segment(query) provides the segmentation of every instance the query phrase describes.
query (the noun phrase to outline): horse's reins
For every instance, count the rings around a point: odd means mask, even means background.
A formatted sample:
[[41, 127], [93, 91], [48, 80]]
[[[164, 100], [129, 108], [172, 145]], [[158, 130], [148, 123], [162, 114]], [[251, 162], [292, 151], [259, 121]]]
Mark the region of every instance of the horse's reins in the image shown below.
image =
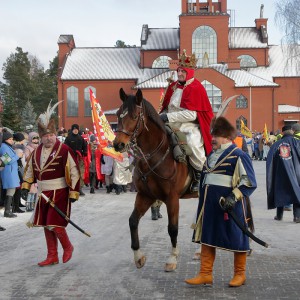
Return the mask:
[[[123, 110], [120, 116], [122, 127], [121, 129], [118, 128], [117, 132], [121, 132], [131, 137], [130, 138], [129, 146], [133, 151], [132, 155], [137, 159], [143, 159], [146, 163], [149, 169], [148, 173], [143, 173], [139, 168], [138, 170], [141, 175], [143, 180], [146, 180], [147, 176], [151, 173], [155, 174], [157, 176], [162, 179], [167, 180], [172, 180], [176, 174], [176, 164], [174, 160], [175, 170], [171, 177], [167, 178], [158, 174], [158, 173], [154, 171], [164, 160], [170, 151], [169, 146], [165, 153], [157, 163], [152, 168], [148, 161], [150, 159], [160, 150], [163, 145], [166, 138], [165, 134], [163, 139], [153, 152], [145, 155], [142, 150], [137, 144], [137, 140], [138, 136], [142, 133], [143, 129], [139, 130], [142, 124], [146, 130], [149, 131], [146, 125], [144, 115], [144, 107], [142, 102], [141, 106], [136, 105], [136, 107], [140, 109], [138, 116], [138, 120], [135, 128], [133, 132], [130, 132], [124, 129], [123, 122], [123, 118], [127, 115], [128, 111], [124, 113]], [[136, 155], [139, 154], [140, 156]]]

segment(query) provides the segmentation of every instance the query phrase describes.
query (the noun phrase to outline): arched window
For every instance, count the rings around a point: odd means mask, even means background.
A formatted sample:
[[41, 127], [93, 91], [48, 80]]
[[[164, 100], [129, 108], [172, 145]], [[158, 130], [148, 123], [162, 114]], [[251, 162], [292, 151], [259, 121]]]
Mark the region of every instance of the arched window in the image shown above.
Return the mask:
[[247, 119], [243, 116], [242, 115], [237, 119], [236, 120], [236, 128], [237, 130], [241, 130], [241, 120], [243, 121], [246, 127], [247, 127]]
[[160, 56], [153, 61], [152, 68], [169, 68], [169, 60], [173, 60], [169, 57], [167, 56]]
[[246, 97], [241, 94], [242, 95], [239, 95], [236, 99], [236, 108], [243, 108], [243, 109], [248, 107], [248, 102]]
[[68, 88], [67, 89], [67, 116], [71, 116], [70, 117], [74, 116], [78, 116], [78, 88], [72, 86]]
[[84, 116], [89, 116], [93, 115], [91, 113], [90, 94], [90, 89], [92, 90], [95, 96], [96, 96], [96, 89], [94, 87], [90, 86], [89, 86], [84, 89]]
[[240, 59], [240, 68], [246, 68], [257, 67], [257, 63], [255, 59], [253, 59], [255, 58], [249, 55], [242, 55], [237, 58]]
[[217, 63], [217, 37], [216, 33], [212, 27], [208, 26], [200, 26], [193, 32], [192, 37], [192, 53], [195, 53], [197, 60], [198, 58], [197, 66], [202, 66], [203, 64], [203, 59], [208, 57], [208, 64], [212, 64]]
[[208, 97], [212, 106], [213, 112], [217, 112], [221, 104], [222, 100], [222, 94], [221, 90], [217, 87], [213, 85], [213, 84], [206, 80], [202, 81], [202, 84], [206, 90]]

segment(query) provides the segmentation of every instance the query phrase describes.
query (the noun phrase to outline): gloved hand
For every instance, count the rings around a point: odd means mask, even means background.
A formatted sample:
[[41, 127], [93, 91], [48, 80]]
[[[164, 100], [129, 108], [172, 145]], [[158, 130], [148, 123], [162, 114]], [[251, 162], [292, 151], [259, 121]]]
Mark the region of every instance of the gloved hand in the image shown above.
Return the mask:
[[168, 117], [166, 113], [163, 113], [159, 115], [162, 121], [165, 123], [169, 122]]
[[27, 200], [28, 195], [29, 191], [29, 190], [24, 188], [22, 189], [21, 190], [21, 198], [25, 200]]
[[236, 203], [235, 196], [232, 192], [230, 195], [226, 197], [222, 205], [223, 209], [226, 211], [231, 211], [234, 207]]
[[69, 199], [71, 202], [72, 203], [76, 202], [77, 200], [73, 198], [69, 198]]

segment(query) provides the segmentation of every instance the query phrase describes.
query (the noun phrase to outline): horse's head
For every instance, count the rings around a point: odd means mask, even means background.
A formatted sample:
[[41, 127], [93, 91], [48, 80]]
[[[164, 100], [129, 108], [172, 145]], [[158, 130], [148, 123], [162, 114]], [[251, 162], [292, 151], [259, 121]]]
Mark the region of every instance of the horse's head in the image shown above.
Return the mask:
[[126, 146], [137, 138], [143, 129], [145, 120], [144, 121], [143, 98], [142, 91], [139, 89], [137, 90], [136, 95], [127, 95], [121, 87], [120, 92], [120, 98], [123, 102], [121, 106], [117, 112], [118, 122], [118, 127], [116, 132], [116, 136], [113, 142], [114, 147], [116, 151], [123, 152], [127, 150]]

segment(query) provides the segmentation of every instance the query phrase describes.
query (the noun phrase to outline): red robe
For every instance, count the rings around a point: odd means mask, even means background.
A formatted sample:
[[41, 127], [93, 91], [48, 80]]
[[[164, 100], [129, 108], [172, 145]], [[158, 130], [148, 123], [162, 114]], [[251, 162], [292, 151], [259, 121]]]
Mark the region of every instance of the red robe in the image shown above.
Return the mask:
[[195, 78], [191, 83], [185, 86], [179, 85], [178, 81], [171, 83], [166, 92], [162, 106], [161, 112], [167, 108], [170, 102], [171, 97], [176, 88], [181, 88], [183, 90], [180, 107], [193, 111], [197, 111], [197, 119], [199, 123], [200, 127], [200, 131], [203, 138], [204, 145], [206, 156], [212, 151], [212, 146], [211, 142], [212, 138], [210, 132], [210, 127], [211, 121], [214, 115], [212, 109], [210, 102], [205, 89], [201, 83]]
[[[95, 160], [96, 170], [97, 180], [100, 181], [104, 182], [105, 177], [104, 176], [101, 172], [101, 151], [98, 149], [96, 149], [95, 152]], [[85, 184], [89, 184], [90, 183], [89, 172], [89, 168], [91, 161], [91, 146], [89, 143], [88, 147], [88, 151], [87, 155], [84, 159], [85, 166], [84, 181]]]
[[[31, 159], [25, 169], [24, 174], [24, 181], [21, 188], [30, 188], [30, 185], [38, 180], [42, 182], [63, 177], [66, 183], [66, 187], [42, 191], [47, 197], [54, 201], [56, 206], [67, 216], [70, 217], [71, 211], [71, 203], [69, 198], [74, 198], [79, 195], [80, 177], [76, 182], [72, 182], [72, 179], [70, 175], [69, 160], [69, 154], [76, 164], [79, 176], [79, 171], [75, 156], [72, 149], [57, 140], [48, 159], [42, 169], [40, 166], [41, 160], [42, 144], [40, 145], [33, 151]], [[62, 217], [43, 199], [39, 198], [35, 211], [33, 226], [42, 226], [67, 227], [68, 222]], [[28, 177], [27, 172], [28, 167], [33, 171], [34, 178]]]

